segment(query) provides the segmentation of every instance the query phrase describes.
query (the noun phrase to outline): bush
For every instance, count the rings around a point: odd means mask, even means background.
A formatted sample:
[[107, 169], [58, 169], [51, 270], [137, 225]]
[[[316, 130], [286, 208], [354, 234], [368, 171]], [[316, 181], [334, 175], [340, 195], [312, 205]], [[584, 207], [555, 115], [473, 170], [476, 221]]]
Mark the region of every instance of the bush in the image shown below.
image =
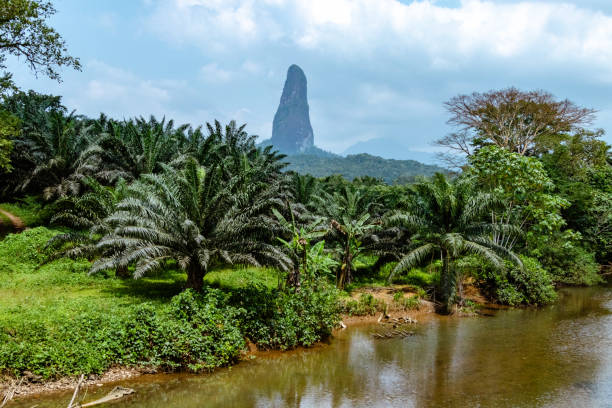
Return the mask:
[[403, 291], [397, 291], [394, 295], [393, 299], [395, 303], [405, 310], [418, 310], [420, 307], [420, 297], [418, 294], [410, 297], [405, 297]]
[[299, 291], [295, 292], [286, 292], [259, 286], [241, 289], [234, 292], [231, 297], [231, 303], [242, 309], [239, 316], [240, 326], [246, 336], [260, 347], [269, 349], [273, 348], [285, 350], [299, 346], [308, 346], [328, 337], [339, 322], [339, 314], [340, 310], [337, 289], [323, 282], [315, 282], [304, 280]]
[[515, 306], [522, 304], [531, 305], [541, 305], [553, 302], [556, 298], [556, 294], [551, 276], [544, 269], [536, 259], [524, 256], [520, 256], [521, 260], [523, 264], [523, 268], [513, 265], [508, 268], [505, 272], [498, 272], [491, 270], [486, 270], [485, 274], [489, 287], [493, 292], [495, 297], [500, 303]]
[[[436, 261], [424, 268], [413, 268], [404, 275], [396, 275], [393, 280], [394, 283], [399, 284], [408, 284], [415, 287], [428, 288], [439, 285], [439, 273], [441, 269], [441, 261]], [[388, 277], [392, 269], [396, 266], [397, 262], [390, 262], [381, 267], [380, 272], [381, 276]]]
[[235, 362], [246, 345], [238, 326], [239, 310], [225, 305], [223, 295], [215, 289], [201, 295], [189, 290], [174, 297], [169, 305], [155, 308], [151, 303], [128, 307], [119, 314], [113, 314], [96, 312], [74, 318], [69, 321], [35, 322], [23, 322], [12, 327], [3, 327], [0, 333], [0, 372], [7, 371], [19, 377], [26, 370], [46, 378], [54, 378], [82, 373], [102, 373], [114, 364], [159, 367], [166, 370], [187, 369], [194, 371], [209, 370]]
[[581, 246], [581, 234], [568, 230], [560, 233], [547, 237], [530, 237], [529, 240], [532, 249], [530, 255], [538, 259], [542, 265], [550, 274], [555, 282], [571, 285], [582, 285], [589, 286], [601, 283], [602, 279], [599, 273], [599, 266], [596, 261], [594, 254], [588, 251]]
[[45, 261], [48, 256], [48, 252], [43, 249], [48, 240], [60, 231], [50, 229], [43, 227], [36, 227], [38, 228], [28, 229], [18, 234], [9, 234], [1, 241], [0, 250], [0, 271], [10, 271], [15, 272], [25, 270], [32, 271], [38, 265]]

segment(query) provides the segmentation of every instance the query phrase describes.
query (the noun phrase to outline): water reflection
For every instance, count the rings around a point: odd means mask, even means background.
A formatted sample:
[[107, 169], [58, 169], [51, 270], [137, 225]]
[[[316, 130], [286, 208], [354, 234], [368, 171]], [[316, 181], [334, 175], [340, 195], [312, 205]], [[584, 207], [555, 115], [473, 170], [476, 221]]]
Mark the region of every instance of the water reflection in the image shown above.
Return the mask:
[[[413, 337], [383, 340], [373, 339], [368, 327], [356, 328], [343, 333], [328, 346], [285, 354], [271, 358], [261, 358], [206, 376], [172, 376], [144, 377], [127, 385], [137, 388], [137, 394], [130, 400], [113, 405], [119, 407], [409, 407], [452, 407], [456, 406], [509, 407], [608, 406], [612, 401], [612, 291], [608, 288], [564, 290], [559, 304], [540, 310], [521, 310], [501, 311], [493, 318], [434, 319], [421, 325]], [[62, 405], [63, 399], [69, 400], [67, 393], [63, 398], [36, 402], [40, 408]], [[91, 397], [108, 392], [108, 386], [94, 392]], [[31, 406], [33, 401], [22, 401], [19, 406]]]

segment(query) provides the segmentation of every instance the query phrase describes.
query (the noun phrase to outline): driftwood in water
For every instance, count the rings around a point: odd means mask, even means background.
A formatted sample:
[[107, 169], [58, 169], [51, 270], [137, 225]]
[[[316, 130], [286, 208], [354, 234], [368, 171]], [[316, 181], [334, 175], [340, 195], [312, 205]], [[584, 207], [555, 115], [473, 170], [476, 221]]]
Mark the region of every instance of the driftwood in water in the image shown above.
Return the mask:
[[80, 377], [80, 378], [75, 389], [71, 400], [68, 405], [68, 408], [72, 408], [78, 406], [78, 404], [76, 405], [74, 405], [76, 398], [79, 392], [79, 390], [84, 379], [84, 375], [82, 374]]
[[104, 397], [94, 401], [76, 406], [76, 407], [81, 408], [91, 407], [97, 405], [117, 400], [131, 394], [135, 393], [134, 389], [117, 386], [110, 392]]
[[372, 334], [373, 337], [381, 339], [385, 339], [399, 337], [404, 337], [414, 336], [415, 332], [400, 328], [393, 328], [388, 330], [381, 330]]

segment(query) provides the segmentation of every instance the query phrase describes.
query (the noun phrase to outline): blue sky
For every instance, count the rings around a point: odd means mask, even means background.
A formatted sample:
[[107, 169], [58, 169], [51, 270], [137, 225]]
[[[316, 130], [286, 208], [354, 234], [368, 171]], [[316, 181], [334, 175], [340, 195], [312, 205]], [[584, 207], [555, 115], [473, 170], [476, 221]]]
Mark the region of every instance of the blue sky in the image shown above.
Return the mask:
[[20, 87], [62, 95], [66, 106], [93, 117], [103, 112], [118, 118], [152, 114], [174, 118], [176, 122], [199, 124], [214, 120], [246, 122], [248, 131], [268, 139], [288, 66], [294, 62], [302, 67], [308, 79], [311, 116], [316, 145], [339, 154], [357, 143], [360, 148], [392, 158], [405, 158], [434, 151], [431, 141], [451, 131], [442, 103], [457, 94], [515, 86], [524, 89], [541, 89], [599, 111], [595, 126], [607, 130], [606, 140], [612, 144], [612, 0], [558, 1], [508, 1], [463, 0], [427, 1], [366, 0], [131, 0], [84, 1], [80, 0], [55, 0], [58, 12], [50, 23], [63, 35], [72, 54], [81, 58], [83, 72], [65, 72], [62, 84], [34, 77], [22, 63], [12, 60], [10, 66]]

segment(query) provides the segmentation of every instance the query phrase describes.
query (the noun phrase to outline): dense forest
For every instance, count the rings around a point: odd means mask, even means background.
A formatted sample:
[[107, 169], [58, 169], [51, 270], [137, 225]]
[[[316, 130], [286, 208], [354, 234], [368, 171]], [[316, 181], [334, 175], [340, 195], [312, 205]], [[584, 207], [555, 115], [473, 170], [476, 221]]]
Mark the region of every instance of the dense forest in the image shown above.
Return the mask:
[[[287, 158], [268, 146], [259, 148], [244, 124], [211, 122], [200, 126], [177, 124], [167, 118], [89, 118], [67, 108], [59, 96], [20, 91], [12, 85], [4, 88], [0, 105], [0, 223], [17, 229], [0, 240], [0, 372], [14, 377], [51, 378], [84, 373], [101, 373], [114, 365], [202, 371], [237, 362], [249, 341], [263, 349], [308, 346], [329, 336], [343, 314], [362, 314], [388, 310], [370, 296], [349, 297], [360, 286], [404, 284], [393, 300], [403, 308], [418, 308], [422, 299], [431, 302], [441, 314], [477, 308], [465, 293], [467, 286], [480, 292], [488, 301], [513, 306], [536, 306], [554, 302], [559, 285], [598, 285], [612, 262], [612, 150], [602, 139], [603, 131], [589, 128], [596, 112], [541, 91], [525, 92], [512, 88], [455, 97], [445, 104], [456, 132], [438, 141], [449, 150], [456, 172], [433, 172], [431, 167], [417, 169], [425, 176], [392, 185], [404, 173], [390, 174], [368, 154], [327, 160], [329, 167], [338, 159], [338, 174], [322, 178], [287, 170]], [[78, 66], [78, 60], [62, 58], [63, 43], [49, 56], [54, 64]]]

